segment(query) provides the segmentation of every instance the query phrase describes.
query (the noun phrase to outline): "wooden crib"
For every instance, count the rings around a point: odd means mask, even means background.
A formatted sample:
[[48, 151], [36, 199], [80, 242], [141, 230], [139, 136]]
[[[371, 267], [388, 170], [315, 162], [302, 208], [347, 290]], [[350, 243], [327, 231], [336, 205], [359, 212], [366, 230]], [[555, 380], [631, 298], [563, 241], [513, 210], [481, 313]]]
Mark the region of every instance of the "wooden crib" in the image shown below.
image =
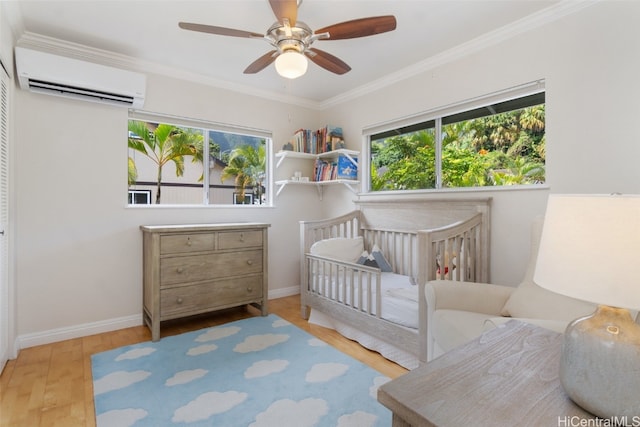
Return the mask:
[[[489, 282], [490, 198], [464, 199], [423, 199], [395, 199], [356, 201], [358, 209], [335, 218], [300, 222], [301, 270], [301, 301], [303, 318], [309, 318], [310, 308], [324, 314], [338, 331], [410, 369], [426, 361], [426, 305], [424, 297], [424, 285], [428, 280], [443, 279], [477, 282]], [[376, 245], [391, 267], [392, 273], [385, 273], [379, 268], [310, 253], [314, 243], [334, 238], [355, 239], [363, 237], [364, 249], [370, 252]], [[409, 307], [406, 294], [415, 306], [416, 318], [400, 322], [385, 314], [386, 306], [391, 307], [392, 298], [401, 298], [402, 307]], [[385, 286], [385, 280], [408, 283], [405, 289]]]

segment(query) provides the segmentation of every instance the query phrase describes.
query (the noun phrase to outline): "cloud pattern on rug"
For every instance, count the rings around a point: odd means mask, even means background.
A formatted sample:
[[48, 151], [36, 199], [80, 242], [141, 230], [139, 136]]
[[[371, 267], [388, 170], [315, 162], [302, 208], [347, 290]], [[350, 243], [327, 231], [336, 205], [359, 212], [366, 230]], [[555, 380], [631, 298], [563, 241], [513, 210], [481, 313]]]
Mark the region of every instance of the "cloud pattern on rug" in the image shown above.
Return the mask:
[[265, 427], [310, 426], [367, 427], [391, 425], [391, 413], [376, 401], [377, 388], [390, 379], [331, 347], [276, 315], [241, 320], [230, 324], [165, 338], [155, 343], [141, 343], [92, 356], [97, 427], [155, 426], [164, 425], [209, 426], [213, 425]]
[[94, 382], [94, 394], [97, 395], [124, 388], [136, 383], [144, 380], [152, 374], [148, 371], [139, 370], [131, 372], [121, 371], [117, 371], [109, 374]]
[[296, 426], [301, 427], [311, 427], [317, 425], [320, 418], [328, 413], [329, 408], [325, 400], [317, 398], [309, 398], [297, 402], [290, 399], [283, 399], [275, 402], [265, 411], [256, 415], [256, 421], [248, 426], [252, 427]]
[[194, 400], [176, 410], [172, 418], [173, 423], [180, 423], [185, 422], [189, 423], [201, 420], [205, 420], [215, 414], [222, 413], [227, 411], [247, 400], [248, 394], [235, 391], [228, 391], [223, 393], [217, 392], [208, 392], [200, 395]]
[[202, 377], [208, 373], [208, 370], [202, 369], [195, 369], [193, 370], [187, 370], [178, 372], [170, 378], [166, 380], [165, 385], [168, 386], [173, 386], [182, 384], [186, 384], [197, 379]]
[[275, 373], [283, 371], [289, 364], [288, 360], [263, 360], [253, 363], [244, 373], [244, 378], [255, 378], [269, 375]]
[[257, 352], [286, 341], [289, 339], [289, 335], [279, 334], [266, 334], [262, 335], [253, 335], [246, 338], [245, 340], [234, 347], [234, 351], [240, 353]]

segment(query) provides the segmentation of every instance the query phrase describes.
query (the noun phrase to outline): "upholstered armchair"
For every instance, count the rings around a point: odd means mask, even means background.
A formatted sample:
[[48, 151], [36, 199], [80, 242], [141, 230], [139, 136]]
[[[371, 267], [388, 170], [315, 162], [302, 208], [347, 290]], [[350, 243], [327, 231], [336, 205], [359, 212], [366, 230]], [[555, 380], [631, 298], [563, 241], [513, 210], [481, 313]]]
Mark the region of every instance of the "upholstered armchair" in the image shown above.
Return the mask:
[[[478, 336], [484, 332], [514, 318], [521, 320], [562, 333], [570, 321], [591, 314], [596, 309], [596, 305], [557, 294], [542, 288], [534, 283], [533, 278], [542, 228], [542, 219], [534, 221], [531, 234], [531, 249], [529, 263], [524, 277], [519, 286], [514, 287], [483, 283], [457, 282], [446, 280], [429, 281], [425, 286], [425, 295], [427, 306], [427, 360], [430, 360]], [[640, 313], [637, 320], [640, 324]]]

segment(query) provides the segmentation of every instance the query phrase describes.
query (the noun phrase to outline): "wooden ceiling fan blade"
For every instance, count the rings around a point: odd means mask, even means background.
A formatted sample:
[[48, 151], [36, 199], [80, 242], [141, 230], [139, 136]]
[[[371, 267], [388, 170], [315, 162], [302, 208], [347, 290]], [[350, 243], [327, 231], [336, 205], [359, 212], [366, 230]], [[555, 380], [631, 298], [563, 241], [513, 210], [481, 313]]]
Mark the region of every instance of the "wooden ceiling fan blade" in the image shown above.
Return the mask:
[[259, 58], [252, 63], [244, 70], [244, 74], [254, 74], [262, 70], [274, 62], [277, 56], [277, 50], [272, 50]]
[[298, 0], [269, 0], [272, 9], [276, 17], [279, 22], [283, 22], [284, 18], [288, 20], [290, 26], [295, 26], [297, 20]]
[[336, 40], [356, 38], [369, 36], [395, 30], [396, 28], [396, 18], [392, 15], [381, 16], [357, 19], [336, 24], [316, 30], [314, 34], [329, 33], [329, 38], [318, 40]]
[[311, 48], [308, 50], [314, 54], [306, 53], [307, 57], [316, 64], [321, 67], [333, 73], [341, 75], [346, 73], [351, 70], [351, 67], [343, 61], [336, 57], [324, 51], [315, 48]]
[[239, 30], [223, 27], [206, 25], [202, 24], [179, 22], [178, 26], [183, 29], [200, 32], [218, 35], [237, 37], [248, 38], [262, 38], [265, 36], [262, 34]]

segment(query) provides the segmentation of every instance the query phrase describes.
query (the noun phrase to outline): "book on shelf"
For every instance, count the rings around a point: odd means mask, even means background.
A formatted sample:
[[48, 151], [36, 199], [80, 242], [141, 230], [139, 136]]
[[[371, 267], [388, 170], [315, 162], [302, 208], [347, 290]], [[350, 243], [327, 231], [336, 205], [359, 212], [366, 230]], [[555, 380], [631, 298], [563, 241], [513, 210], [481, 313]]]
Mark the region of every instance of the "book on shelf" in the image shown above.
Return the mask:
[[[358, 167], [357, 164], [357, 157], [353, 156], [349, 157], [342, 155], [340, 155], [337, 160], [337, 179], [345, 179], [356, 180], [357, 178]], [[353, 163], [354, 160], [356, 164]]]
[[[342, 155], [337, 158], [332, 160], [327, 160], [317, 159], [315, 164], [314, 173], [314, 181], [318, 182], [343, 179], [348, 180], [357, 180], [357, 164], [354, 165], [350, 158]], [[357, 162], [357, 157], [350, 157], [355, 161]]]
[[336, 150], [344, 147], [344, 141], [341, 127], [327, 125], [323, 128], [313, 131], [306, 129], [300, 129], [296, 131], [289, 142], [284, 147], [289, 150], [313, 154], [321, 154], [327, 152]]

